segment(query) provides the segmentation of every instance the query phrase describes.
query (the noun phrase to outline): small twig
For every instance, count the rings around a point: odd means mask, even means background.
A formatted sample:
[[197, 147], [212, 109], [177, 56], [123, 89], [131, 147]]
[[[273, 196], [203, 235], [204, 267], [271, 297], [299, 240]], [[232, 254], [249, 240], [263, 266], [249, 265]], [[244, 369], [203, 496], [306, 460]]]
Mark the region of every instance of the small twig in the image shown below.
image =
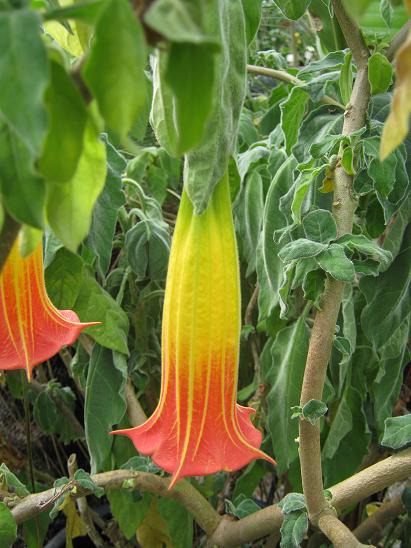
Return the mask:
[[393, 61], [397, 52], [400, 48], [406, 39], [408, 34], [411, 30], [411, 19], [409, 19], [398, 32], [393, 38], [391, 43], [386, 52], [386, 56], [388, 60]]
[[[252, 65], [247, 65], [247, 71], [250, 73], [270, 77], [291, 85], [298, 86], [303, 86], [307, 83], [290, 74], [285, 71]], [[327, 95], [324, 95], [319, 102], [330, 105], [344, 110], [345, 106], [338, 101]]]
[[0, 233], [0, 274], [9, 254], [18, 235], [21, 225], [16, 221], [12, 217], [6, 213], [2, 229]]
[[138, 426], [142, 424], [146, 421], [146, 415], [139, 401], [136, 396], [132, 382], [130, 379], [127, 379], [125, 387], [125, 395], [127, 407], [127, 412], [130, 423], [134, 426]]
[[[92, 541], [96, 547], [104, 547], [105, 543], [95, 527], [90, 515], [86, 497], [81, 495], [76, 501], [77, 507], [81, 518], [84, 524], [87, 534]], [[67, 465], [68, 470], [70, 479], [73, 480], [75, 473], [77, 470], [77, 459], [76, 454], [71, 454], [68, 460]]]
[[361, 523], [353, 532], [359, 541], [363, 541], [372, 540], [374, 543], [377, 539], [376, 536], [380, 537], [385, 527], [398, 516], [405, 511], [402, 501], [401, 494], [392, 499], [391, 501], [383, 503], [379, 509], [377, 510]]

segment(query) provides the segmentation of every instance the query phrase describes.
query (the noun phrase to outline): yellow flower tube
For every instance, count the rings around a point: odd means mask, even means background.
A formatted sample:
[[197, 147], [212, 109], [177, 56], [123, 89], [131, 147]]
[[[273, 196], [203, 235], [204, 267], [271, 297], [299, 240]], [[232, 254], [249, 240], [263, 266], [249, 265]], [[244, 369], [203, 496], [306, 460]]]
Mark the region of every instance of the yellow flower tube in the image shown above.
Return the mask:
[[114, 432], [129, 436], [140, 453], [152, 456], [156, 464], [173, 475], [170, 489], [180, 477], [211, 474], [221, 470], [230, 471], [239, 469], [254, 459], [261, 458], [274, 463], [272, 459], [260, 450], [262, 435], [251, 423], [250, 415], [254, 410], [236, 404], [241, 316], [239, 266], [231, 207], [228, 178], [224, 177], [216, 187], [206, 211], [200, 215], [195, 215], [189, 198], [183, 193], [173, 240], [167, 278], [162, 330], [162, 383], [159, 403], [151, 417], [142, 426]]

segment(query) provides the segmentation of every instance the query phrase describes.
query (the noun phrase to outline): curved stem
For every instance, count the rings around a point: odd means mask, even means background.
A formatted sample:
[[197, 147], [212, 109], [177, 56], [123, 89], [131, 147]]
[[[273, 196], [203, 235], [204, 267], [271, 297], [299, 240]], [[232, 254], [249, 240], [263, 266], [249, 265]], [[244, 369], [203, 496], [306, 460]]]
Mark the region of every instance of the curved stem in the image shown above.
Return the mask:
[[[310, 521], [321, 529], [333, 543], [336, 548], [359, 545], [353, 534], [338, 520], [324, 496], [321, 459], [320, 427], [318, 422], [314, 425], [304, 420], [300, 420], [300, 458], [303, 488]], [[328, 278], [321, 308], [316, 315], [311, 335], [301, 395], [300, 405], [303, 406], [312, 399], [321, 400], [339, 311], [344, 287], [343, 282]], [[342, 134], [347, 136], [364, 126], [370, 95], [367, 68], [368, 50], [363, 40], [360, 30], [347, 14], [340, 0], [333, 0], [334, 9], [340, 25], [358, 66], [358, 71], [345, 117]], [[333, 211], [339, 235], [351, 232], [357, 203], [351, 192], [353, 178], [345, 172], [341, 165], [337, 164], [335, 176], [335, 185]]]

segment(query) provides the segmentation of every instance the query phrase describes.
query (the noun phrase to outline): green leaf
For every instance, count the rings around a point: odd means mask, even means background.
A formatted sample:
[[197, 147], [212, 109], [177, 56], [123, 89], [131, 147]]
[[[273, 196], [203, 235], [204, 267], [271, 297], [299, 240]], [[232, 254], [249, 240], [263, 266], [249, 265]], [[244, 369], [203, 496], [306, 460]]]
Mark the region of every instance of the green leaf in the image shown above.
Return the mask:
[[353, 75], [351, 62], [352, 58], [352, 52], [348, 51], [345, 55], [343, 64], [341, 68], [339, 83], [340, 92], [343, 103], [345, 106], [349, 103], [351, 95], [353, 82]]
[[371, 91], [372, 95], [386, 92], [392, 83], [393, 71], [392, 65], [384, 55], [376, 51], [369, 59], [368, 64], [368, 76], [371, 87]]
[[402, 503], [407, 512], [409, 518], [410, 516], [411, 518], [411, 488], [409, 487], [405, 487], [401, 497]]
[[352, 234], [345, 234], [337, 240], [337, 243], [352, 251], [356, 251], [361, 254], [374, 260], [380, 264], [382, 270], [386, 269], [392, 261], [392, 256], [390, 252], [381, 248], [375, 241], [368, 239], [365, 235], [359, 234], [354, 235]]
[[215, 85], [213, 95], [213, 103], [206, 130], [201, 143], [186, 155], [185, 164], [185, 187], [197, 214], [205, 210], [214, 187], [222, 178], [227, 169], [229, 159], [234, 150], [239, 120], [244, 98], [246, 73], [246, 57], [247, 51], [244, 15], [241, 0], [234, 0], [229, 2], [218, 2], [217, 9], [208, 8], [211, 22], [209, 32], [219, 37], [221, 45], [221, 51], [216, 54], [215, 79]]
[[96, 484], [88, 473], [82, 469], [77, 469], [73, 477], [73, 478], [77, 485], [89, 491], [94, 495], [99, 498], [104, 495], [104, 489]]
[[50, 7], [55, 5], [53, 1], [46, 4], [52, 9], [48, 9], [43, 15], [43, 19], [46, 21], [54, 20], [61, 21], [65, 21], [68, 19], [74, 19], [80, 21], [84, 21], [85, 23], [94, 24], [97, 17], [104, 2], [104, 0], [83, 0], [77, 3], [66, 5], [59, 7], [57, 2], [58, 7]]
[[148, 277], [153, 280], [164, 280], [166, 276], [170, 249], [170, 236], [166, 224], [147, 219], [138, 223], [126, 233], [125, 248], [129, 264], [140, 279]]
[[226, 499], [226, 512], [230, 513], [240, 519], [255, 512], [259, 510], [260, 508], [252, 499], [248, 498], [242, 493], [232, 501]]
[[353, 263], [346, 255], [342, 246], [337, 244], [330, 244], [328, 248], [320, 253], [316, 258], [316, 260], [319, 266], [334, 278], [340, 281], [351, 282], [355, 279], [355, 271]]
[[392, 26], [393, 12], [394, 11], [390, 0], [381, 0], [380, 7], [380, 12], [387, 26], [390, 27]]
[[35, 172], [33, 166], [33, 156], [28, 147], [9, 127], [0, 121], [0, 187], [3, 203], [17, 221], [39, 228], [43, 228], [44, 222], [45, 186], [43, 181]]
[[391, 154], [387, 159], [382, 162], [380, 161], [378, 156], [373, 158], [370, 162], [368, 168], [368, 173], [374, 182], [375, 188], [382, 196], [387, 197], [393, 188], [396, 180], [397, 158], [395, 154]]
[[216, 42], [214, 38], [204, 30], [204, 14], [200, 0], [158, 0], [151, 4], [144, 15], [144, 20], [146, 24], [173, 43], [189, 43], [193, 45], [204, 44]]
[[176, 154], [180, 155], [191, 149], [200, 142], [204, 134], [213, 102], [215, 53], [208, 44], [173, 43], [169, 52], [165, 78], [167, 83], [173, 92], [175, 101], [174, 120], [178, 137]]
[[113, 516], [118, 523], [125, 536], [129, 540], [135, 537], [137, 528], [141, 525], [149, 511], [151, 502], [151, 496], [147, 494], [141, 495], [134, 491], [130, 493], [124, 489], [108, 490], [107, 495]]
[[282, 509], [283, 514], [287, 515], [288, 514], [302, 510], [306, 508], [305, 499], [304, 495], [300, 493], [289, 493], [279, 502], [278, 506]]
[[126, 166], [126, 159], [108, 142], [106, 142], [107, 166], [107, 174], [103, 190], [96, 202], [93, 210], [91, 227], [86, 243], [97, 259], [97, 269], [101, 277], [104, 277], [109, 268], [111, 260], [113, 241], [119, 208], [125, 204], [125, 197], [122, 188], [121, 176]]
[[45, 270], [45, 280], [48, 294], [54, 305], [58, 308], [63, 310], [72, 309], [78, 297], [83, 278], [83, 262], [81, 258], [65, 249], [61, 248], [56, 253], [54, 257]]
[[302, 417], [307, 420], [314, 425], [320, 418], [326, 414], [328, 410], [327, 406], [323, 401], [312, 399], [304, 405], [302, 409]]
[[312, 301], [315, 306], [319, 307], [320, 300], [325, 288], [325, 282], [326, 276], [323, 270], [319, 269], [315, 269], [317, 270], [312, 270], [307, 273], [303, 281], [302, 287], [304, 294], [304, 298], [308, 301]]
[[23, 498], [29, 495], [30, 493], [26, 487], [9, 469], [5, 463], [0, 464], [0, 476], [1, 480], [5, 482], [8, 488], [12, 488], [8, 491], [15, 493], [19, 497]]
[[247, 264], [246, 276], [248, 276], [256, 269], [256, 251], [260, 233], [263, 214], [264, 202], [262, 178], [257, 171], [253, 171], [247, 178], [246, 183], [237, 202], [236, 215], [238, 219], [238, 231], [239, 237], [238, 239], [240, 254]]
[[280, 9], [287, 18], [294, 20], [298, 19], [304, 14], [306, 10], [309, 6], [312, 0], [275, 0], [275, 3]]
[[12, 546], [17, 537], [17, 525], [15, 520], [9, 508], [5, 504], [4, 502], [0, 502], [0, 542], [2, 547], [7, 548]]
[[81, 321], [85, 322], [100, 321], [102, 325], [88, 328], [85, 332], [89, 334], [96, 342], [103, 346], [127, 355], [128, 353], [127, 337], [129, 328], [129, 324], [127, 315], [124, 311], [109, 294], [108, 292], [103, 289], [86, 269], [83, 274], [83, 280], [78, 297], [73, 307], [74, 311], [79, 315]]
[[407, 350], [407, 343], [409, 334], [410, 320], [410, 315], [397, 329], [380, 351], [381, 357], [378, 363], [378, 371], [371, 388], [376, 427], [379, 434], [383, 433], [385, 419], [391, 417], [394, 407], [398, 400], [403, 382], [403, 371], [409, 360], [409, 353]]
[[341, 160], [341, 164], [345, 172], [350, 175], [354, 175], [355, 174], [354, 163], [354, 152], [352, 147], [350, 146], [346, 146], [343, 151], [343, 154]]
[[51, 228], [69, 250], [75, 252], [78, 246], [86, 236], [90, 228], [93, 208], [96, 200], [103, 188], [106, 175], [106, 152], [104, 144], [98, 138], [96, 130], [91, 120], [89, 120], [85, 129], [84, 136], [83, 150], [73, 177], [67, 183], [51, 185], [47, 199], [47, 216]]
[[[411, 225], [408, 225], [403, 240], [400, 252], [395, 260], [388, 269], [376, 278], [363, 278], [360, 283], [360, 288], [366, 299], [367, 303], [361, 314], [361, 324], [365, 334], [377, 349], [382, 347], [403, 322], [409, 314], [411, 309], [411, 293], [410, 289], [411, 275]], [[376, 329], [376, 318], [378, 318], [378, 329]]]
[[262, 3], [262, 0], [242, 0], [243, 7], [245, 16], [246, 26], [246, 33], [248, 45], [252, 42], [257, 32], [258, 28], [260, 24]]
[[383, 438], [381, 442], [382, 445], [394, 449], [399, 449], [406, 446], [411, 443], [411, 413], [406, 415], [392, 418], [387, 418], [385, 421], [385, 429]]
[[326, 252], [329, 248], [328, 249], [326, 245], [319, 242], [312, 241], [304, 238], [300, 238], [287, 244], [280, 250], [279, 255], [280, 259], [285, 263], [289, 263], [290, 261], [299, 259], [315, 257], [316, 256]]
[[328, 243], [337, 237], [337, 228], [335, 220], [330, 211], [320, 209], [318, 210], [314, 210], [304, 217], [302, 223], [305, 234], [308, 239], [322, 243]]
[[61, 183], [67, 181], [73, 177], [81, 154], [83, 143], [83, 136], [87, 119], [87, 112], [85, 104], [79, 91], [72, 79], [58, 62], [51, 61], [51, 81], [46, 94], [46, 103], [48, 107], [50, 124], [42, 155], [39, 161], [40, 170], [49, 183]]
[[286, 514], [281, 527], [281, 542], [280, 544], [281, 548], [299, 548], [308, 530], [308, 518], [306, 512], [293, 512]]
[[309, 96], [305, 91], [298, 87], [294, 87], [286, 100], [280, 104], [281, 116], [281, 126], [285, 139], [287, 153], [290, 154], [292, 148], [296, 143], [298, 138], [298, 134], [304, 115]]
[[0, 118], [14, 135], [14, 139], [21, 142], [32, 162], [38, 156], [41, 151], [47, 126], [47, 113], [44, 103], [44, 95], [48, 82], [49, 73], [46, 49], [41, 36], [41, 23], [39, 15], [33, 11], [24, 9], [0, 12]]
[[109, 128], [115, 131], [122, 139], [129, 131], [146, 103], [146, 94], [144, 70], [146, 62], [146, 47], [143, 30], [128, 1], [124, 0], [107, 0], [102, 9], [96, 25], [94, 39], [82, 72], [85, 80], [97, 101], [99, 109]]
[[87, 445], [91, 458], [91, 472], [94, 473], [111, 469], [111, 449], [113, 442], [113, 438], [107, 434], [119, 423], [125, 414], [126, 406], [124, 391], [127, 369], [126, 359], [122, 355], [95, 345], [91, 357], [87, 378], [85, 398], [84, 419]]
[[300, 394], [308, 349], [309, 337], [309, 331], [305, 323], [305, 318], [301, 317], [296, 323], [281, 330], [277, 335], [271, 348], [272, 366], [267, 375], [265, 382], [273, 384], [267, 396], [268, 408], [268, 428], [270, 432], [274, 452], [278, 465], [278, 473], [286, 472], [298, 456], [298, 445], [295, 440], [298, 436], [298, 422], [292, 420], [290, 414], [290, 408], [299, 404]]
[[160, 514], [166, 522], [169, 535], [170, 536], [173, 548], [186, 548], [193, 545], [193, 519], [190, 513], [180, 503], [173, 500], [162, 497], [158, 501], [157, 508]]
[[258, 306], [260, 319], [265, 318], [270, 315], [275, 306], [278, 304], [278, 290], [281, 284], [283, 265], [278, 256], [278, 252], [281, 247], [273, 241], [273, 235], [275, 231], [281, 229], [286, 226], [286, 218], [280, 211], [274, 216], [272, 212], [277, 210], [280, 198], [286, 194], [292, 185], [293, 181], [293, 170], [296, 164], [295, 158], [291, 157], [280, 166], [271, 183], [266, 199], [263, 214], [261, 235], [257, 250], [257, 260], [256, 264], [257, 276], [259, 287]]
[[327, 437], [323, 446], [322, 455], [325, 480], [325, 486], [332, 485], [348, 477], [356, 471], [367, 451], [369, 441], [371, 437], [368, 428], [363, 406], [362, 395], [355, 387], [348, 385], [344, 392], [342, 397], [337, 406], [333, 409], [331, 425]]

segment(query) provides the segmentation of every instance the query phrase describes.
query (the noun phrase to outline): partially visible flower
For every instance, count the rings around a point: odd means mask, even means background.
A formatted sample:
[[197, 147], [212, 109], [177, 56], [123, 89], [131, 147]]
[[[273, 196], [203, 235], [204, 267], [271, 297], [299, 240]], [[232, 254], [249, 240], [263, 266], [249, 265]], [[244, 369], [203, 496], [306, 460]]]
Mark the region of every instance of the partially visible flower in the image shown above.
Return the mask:
[[83, 329], [97, 323], [80, 323], [77, 315], [73, 311], [67, 310], [60, 311], [54, 307], [47, 295], [45, 287], [43, 271], [42, 244], [39, 244], [35, 251], [27, 258], [21, 258], [19, 251], [19, 242], [16, 240], [0, 276], [0, 370], [25, 369], [30, 381], [33, 367], [41, 363], [54, 355], [65, 345], [73, 344]]
[[260, 450], [262, 435], [252, 424], [250, 417], [254, 410], [236, 404], [241, 316], [239, 267], [232, 215], [228, 181], [226, 176], [216, 187], [207, 209], [202, 215], [196, 215], [187, 194], [183, 194], [173, 239], [167, 279], [162, 328], [162, 384], [159, 404], [151, 417], [141, 426], [116, 432], [130, 437], [138, 451], [151, 456], [156, 464], [173, 475], [170, 489], [180, 477], [211, 474], [221, 470], [232, 471], [241, 468], [254, 459], [261, 458], [274, 463], [272, 459]]

